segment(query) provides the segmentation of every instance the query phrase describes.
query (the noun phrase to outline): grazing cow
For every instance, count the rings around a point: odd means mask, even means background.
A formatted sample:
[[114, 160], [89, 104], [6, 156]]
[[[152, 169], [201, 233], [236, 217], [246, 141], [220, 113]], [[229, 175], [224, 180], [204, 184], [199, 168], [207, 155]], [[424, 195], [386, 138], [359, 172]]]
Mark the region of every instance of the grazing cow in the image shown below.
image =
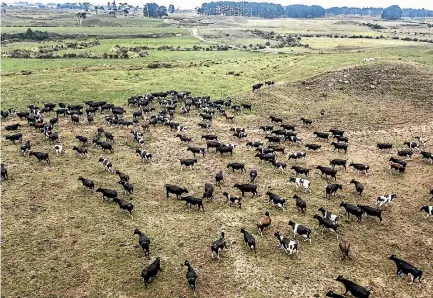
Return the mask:
[[141, 247], [144, 253], [147, 255], [148, 259], [150, 259], [150, 251], [149, 253], [150, 247], [150, 239], [137, 228], [135, 230], [133, 235], [139, 235], [139, 239], [138, 240]]
[[257, 195], [258, 195], [257, 188], [257, 186], [253, 184], [239, 184], [237, 183], [233, 186], [239, 189], [242, 193], [242, 196], [246, 195], [244, 194], [247, 193], [252, 193], [252, 196]]
[[324, 174], [325, 176], [325, 177], [327, 180], [329, 175], [332, 179], [333, 177], [336, 182], [336, 180], [337, 170], [336, 170], [332, 168], [321, 166], [317, 166], [316, 169], [320, 170], [321, 174], [321, 176], [322, 178]]
[[337, 136], [339, 135], [333, 137], [336, 138], [338, 142], [341, 142], [348, 143], [349, 140], [348, 137], [344, 136]]
[[115, 197], [117, 198], [113, 198], [113, 201], [117, 203], [118, 204], [120, 209], [128, 211], [131, 216], [131, 219], [133, 219], [132, 210], [133, 212], [134, 206], [132, 203], [122, 199]]
[[197, 162], [197, 159], [180, 159], [180, 161], [181, 167], [180, 165], [181, 172], [185, 166], [189, 166], [192, 170], [194, 166]]
[[80, 176], [78, 179], [78, 180], [82, 182], [83, 186], [92, 190], [92, 192], [95, 192], [95, 186], [93, 181], [88, 179], [86, 179]]
[[220, 186], [221, 182], [222, 181], [224, 180], [223, 173], [222, 171], [219, 171], [215, 176], [216, 185]]
[[413, 151], [410, 149], [405, 149], [401, 150], [398, 150], [397, 153], [398, 156], [403, 157], [411, 158], [412, 154], [413, 156]]
[[407, 164], [406, 161], [404, 161], [400, 159], [393, 157], [392, 157], [388, 160], [391, 162], [399, 164], [404, 167], [406, 167]]
[[202, 123], [198, 123], [198, 126], [202, 128], [202, 129], [206, 129], [210, 130], [211, 128], [211, 123], [201, 122]]
[[368, 216], [377, 217], [382, 223], [382, 211], [383, 210], [368, 206], [364, 205], [357, 204], [359, 205], [356, 206], [363, 210], [366, 215]]
[[180, 138], [181, 141], [187, 143], [188, 143], [192, 142], [192, 138], [186, 136], [180, 135], [182, 134], [177, 134], [176, 137]]
[[433, 153], [424, 151], [421, 151], [422, 159], [429, 160], [431, 161], [429, 162], [433, 164]]
[[399, 174], [404, 174], [406, 168], [403, 166], [397, 163], [391, 163], [390, 166], [390, 170], [392, 173], [392, 170], [398, 171]]
[[295, 131], [296, 130], [296, 126], [291, 124], [280, 124], [280, 125], [283, 129], [291, 131]]
[[298, 241], [294, 240], [281, 236], [280, 232], [278, 231], [274, 233], [274, 237], [276, 237], [277, 238], [279, 242], [278, 246], [284, 250], [288, 255], [292, 255], [293, 253], [297, 254], [298, 252]]
[[239, 171], [244, 172], [246, 171], [245, 169], [245, 165], [244, 163], [240, 163], [236, 162], [234, 163], [229, 163], [227, 166], [227, 168], [231, 168], [233, 172], [236, 170], [241, 170]]
[[76, 151], [78, 155], [80, 155], [82, 157], [89, 157], [87, 148], [83, 147], [79, 146], [81, 147], [73, 146], [72, 150]]
[[101, 162], [105, 170], [109, 172], [114, 172], [114, 170], [112, 164], [109, 160], [102, 157], [100, 157], [98, 161], [99, 162]]
[[200, 209], [201, 208], [204, 213], [204, 208], [202, 199], [192, 196], [184, 196], [186, 197], [181, 197], [180, 200], [185, 201], [187, 206], [189, 205], [190, 208], [192, 208], [192, 205], [197, 205], [198, 207], [198, 212]]
[[145, 151], [146, 150], [140, 149], [136, 149], [136, 155], [140, 156], [140, 157], [144, 163], [144, 161], [152, 161], [152, 154]]
[[356, 191], [359, 195], [360, 196], [361, 196], [364, 189], [364, 186], [358, 181], [354, 179], [353, 178], [350, 182], [350, 184], [354, 184], [355, 186]]
[[207, 140], [209, 141], [206, 141], [207, 150], [208, 152], [210, 148], [216, 148], [216, 149], [222, 146], [223, 146], [223, 144], [217, 141], [211, 140]]
[[346, 171], [346, 166], [347, 160], [339, 159], [334, 159], [330, 161], [330, 166], [331, 164], [332, 168], [336, 168], [334, 167], [339, 166], [345, 167], [344, 168]]
[[296, 136], [288, 136], [287, 139], [288, 140], [293, 143], [300, 144], [302, 144], [302, 139]]
[[254, 141], [250, 141], [246, 143], [246, 147], [251, 147], [258, 148], [262, 146], [263, 146], [263, 142], [257, 142], [259, 141], [252, 142]]
[[181, 194], [182, 195], [184, 193], [189, 193], [187, 189], [185, 188], [180, 187], [175, 185], [167, 184], [165, 185], [166, 191], [166, 197], [169, 198], [169, 194], [175, 194], [178, 200]]
[[294, 238], [297, 235], [303, 236], [305, 239], [305, 241], [309, 241], [311, 244], [311, 239], [310, 237], [311, 231], [312, 230], [307, 227], [299, 224], [291, 220], [289, 222], [289, 226], [291, 226], [293, 230]]
[[421, 146], [425, 146], [427, 142], [427, 139], [419, 136], [414, 137], [420, 142]]
[[31, 148], [30, 142], [28, 139], [24, 144], [20, 146], [20, 150], [24, 157], [25, 156], [29, 153], [29, 152]]
[[272, 162], [275, 160], [275, 154], [273, 153], [266, 154], [260, 153], [258, 153], [254, 156], [257, 157], [261, 160], [259, 161], [263, 161]]
[[417, 278], [419, 283], [420, 287], [422, 286], [422, 278], [423, 272], [409, 263], [403, 260], [396, 257], [396, 255], [390, 255], [389, 259], [394, 261], [397, 267], [396, 275], [401, 276], [402, 274], [407, 275], [411, 277], [411, 282], [408, 284], [412, 284]]
[[350, 246], [351, 246], [350, 242], [346, 240], [344, 236], [342, 236], [340, 240], [339, 247], [342, 254], [343, 259], [348, 258], [352, 258], [349, 255], [350, 250]]
[[269, 211], [266, 211], [265, 214], [266, 215], [262, 218], [260, 220], [257, 224], [259, 234], [263, 237], [263, 232], [270, 226], [272, 221], [271, 220], [270, 216]]
[[202, 198], [205, 199], [205, 198], [212, 199], [213, 197], [213, 193], [214, 189], [212, 185], [210, 183], [206, 183], [205, 186], [205, 188], [204, 193]]
[[72, 124], [79, 124], [80, 120], [79, 115], [75, 114], [72, 114], [71, 117]]
[[14, 145], [15, 143], [15, 141], [20, 141], [18, 142], [22, 143], [22, 133], [19, 133], [11, 135], [6, 135], [5, 138], [7, 140], [9, 140], [13, 142]]
[[284, 205], [286, 200], [283, 198], [275, 194], [268, 191], [267, 190], [266, 194], [269, 198], [269, 202], [273, 204], [275, 207], [275, 205], [280, 208], [284, 211], [285, 210]]
[[240, 197], [235, 196], [231, 196], [230, 193], [226, 192], [223, 192], [223, 194], [226, 198], [226, 202], [230, 204], [229, 205], [231, 208], [232, 204], [238, 204], [240, 209], [242, 205], [242, 198]]
[[241, 104], [244, 109], [247, 109], [251, 111], [252, 107], [252, 105], [250, 104], [243, 103]]
[[37, 161], [41, 161], [43, 160], [47, 162], [47, 164], [50, 164], [50, 161], [48, 153], [36, 152], [30, 151], [29, 154], [29, 158], [30, 156], [34, 156], [39, 160]]
[[95, 192], [101, 192], [102, 194], [102, 200], [105, 200], [105, 198], [110, 199], [112, 199], [117, 198], [118, 194], [117, 191], [109, 189], [98, 188]]
[[414, 142], [410, 142], [406, 141], [407, 142], [403, 142], [405, 143], [403, 144], [408, 146], [408, 148], [413, 149], [419, 150], [420, 146], [418, 143]]
[[274, 167], [276, 171], [278, 169], [282, 171], [286, 169], [287, 165], [286, 163], [275, 160], [272, 160], [272, 164]]
[[314, 122], [312, 120], [304, 118], [303, 116], [302, 118], [299, 119], [303, 122], [304, 125], [310, 125]]
[[423, 205], [420, 210], [420, 212], [423, 211], [427, 213], [426, 219], [427, 218], [431, 215], [433, 215], [433, 206], [427, 206]]
[[330, 231], [335, 233], [338, 241], [338, 232], [337, 234], [338, 225], [337, 223], [325, 217], [323, 217], [317, 214], [316, 214], [312, 217], [318, 220], [318, 226], [315, 228], [317, 228], [320, 226], [322, 226]]
[[204, 138], [206, 140], [218, 140], [218, 137], [215, 135], [207, 134], [209, 135], [202, 135], [201, 139], [202, 137], [202, 139]]
[[351, 162], [349, 166], [353, 167], [356, 170], [360, 172], [365, 172], [363, 173], [367, 174], [369, 170], [369, 166], [365, 164], [357, 163], [355, 163]]
[[20, 126], [21, 128], [21, 124], [15, 124], [11, 125], [5, 126], [5, 129], [8, 131], [12, 131], [17, 130]]
[[362, 209], [355, 205], [349, 204], [350, 203], [341, 202], [340, 207], [342, 207], [345, 209], [347, 217], [349, 218], [350, 214], [355, 215], [353, 216], [357, 217], [358, 221], [361, 221], [362, 217], [362, 215], [364, 212]]
[[220, 153], [220, 155], [223, 155], [225, 153], [230, 153], [232, 156], [234, 147], [232, 146], [221, 146], [216, 148], [216, 151]]
[[318, 132], [316, 131], [312, 134], [315, 135], [315, 138], [324, 139], [324, 140], [328, 140], [329, 136], [329, 134], [324, 132]]
[[255, 184], [255, 179], [256, 181], [257, 175], [258, 175], [257, 170], [253, 169], [251, 169], [249, 174], [250, 178], [250, 182]]
[[260, 89], [263, 85], [262, 83], [257, 83], [259, 84], [256, 84], [252, 86], [252, 90], [253, 92]]
[[325, 208], [321, 207], [317, 210], [321, 212], [323, 217], [328, 219], [336, 223], [338, 223], [339, 217], [337, 215], [333, 214], [332, 213], [327, 211]]
[[141, 275], [144, 281], [145, 287], [147, 288], [150, 281], [154, 279], [160, 270], [161, 272], [162, 270], [160, 266], [160, 259], [158, 256], [154, 262], [153, 262], [142, 271]]
[[[54, 148], [58, 157], [60, 155], [63, 153], [63, 147], [61, 143], [59, 143], [55, 145]], [[87, 149], [86, 150], [87, 152]]]
[[[260, 126], [260, 129], [267, 133], [271, 132], [273, 130], [273, 126], [272, 126], [266, 125], [268, 126]], [[270, 119], [272, 120], [271, 116]]]
[[281, 137], [275, 136], [266, 136], [265, 138], [269, 141], [267, 142], [276, 143], [280, 143], [281, 141]]
[[272, 149], [276, 152], [280, 152], [284, 154], [285, 148], [285, 147], [278, 146], [272, 145], [268, 145], [268, 149]]
[[305, 147], [309, 150], [317, 151], [318, 150], [321, 148], [321, 145], [317, 144], [306, 144]]
[[343, 278], [343, 276], [339, 275], [335, 280], [340, 282], [344, 285], [346, 290], [345, 295], [349, 292], [355, 297], [358, 298], [369, 298], [370, 294], [370, 291], [369, 291], [365, 288], [347, 279]]
[[381, 150], [392, 149], [393, 145], [390, 143], [377, 143], [376, 147]]
[[133, 193], [134, 188], [132, 184], [127, 181], [129, 180], [122, 179], [121, 177], [121, 180], [117, 182], [122, 185], [124, 189], [124, 193], [127, 194], [128, 194], [132, 195]]
[[342, 136], [344, 135], [344, 131], [342, 130], [335, 129], [331, 129], [328, 131], [332, 133], [334, 137], [337, 136]]
[[112, 147], [112, 144], [111, 144], [107, 142], [100, 141], [96, 141], [95, 143], [102, 148], [103, 151], [109, 150], [111, 154], [112, 152], [113, 154], [114, 150]]
[[397, 195], [395, 194], [391, 194], [387, 195], [383, 195], [376, 198], [376, 202], [375, 207], [379, 205], [379, 209], [380, 207], [381, 209], [382, 205], [390, 204], [391, 203], [393, 199], [397, 198]]
[[187, 270], [186, 277], [187, 281], [193, 292], [194, 298], [196, 295], [196, 280], [198, 276], [197, 275], [195, 271], [187, 259], [184, 264], [188, 269]]
[[272, 121], [270, 122], [281, 123], [283, 122], [283, 119], [282, 118], [271, 115], [270, 117], [269, 115], [269, 119]]
[[331, 196], [336, 196], [336, 192], [340, 189], [341, 191], [343, 188], [344, 187], [340, 184], [328, 184], [325, 188], [325, 198], [331, 198]]
[[306, 157], [306, 152], [294, 152], [296, 153], [289, 154], [288, 158], [289, 160], [292, 159], [296, 160], [299, 159], [305, 159]]
[[307, 208], [306, 202], [300, 198], [297, 194], [294, 194], [293, 198], [295, 199], [296, 203], [296, 208], [300, 211], [305, 215], [306, 211], [306, 206]]
[[244, 236], [244, 243], [251, 249], [249, 250], [254, 250], [255, 253], [257, 253], [256, 248], [256, 242], [254, 237], [248, 232], [243, 228], [242, 227], [241, 232]]
[[334, 151], [336, 150], [340, 151], [338, 150], [343, 150], [345, 154], [346, 153], [347, 153], [348, 144], [344, 143], [340, 143], [332, 142], [331, 145], [334, 146]]
[[8, 180], [8, 172], [4, 164], [2, 162], [1, 165], [1, 178], [4, 180]]
[[77, 135], [75, 138], [80, 141], [83, 145], [87, 145], [88, 143], [88, 138], [83, 136]]
[[310, 170], [311, 169], [304, 168], [300, 166], [293, 166], [290, 168], [294, 170], [296, 174], [295, 173], [296, 177], [299, 173], [300, 175], [302, 174], [306, 176], [307, 178]]
[[210, 247], [212, 258], [214, 257], [214, 253], [215, 253], [218, 259], [219, 261], [220, 259], [220, 251], [224, 250], [222, 249], [227, 249], [227, 245], [225, 239], [224, 240], [225, 234], [224, 232], [221, 232], [220, 238], [218, 240], [214, 241]]
[[187, 146], [189, 147], [185, 150], [187, 151], [191, 151], [195, 158], [196, 153], [197, 154], [201, 154], [203, 158], [204, 157], [206, 156], [206, 150], [203, 148], [195, 147], [191, 146]]
[[311, 181], [305, 179], [293, 177], [291, 178], [289, 178], [288, 182], [292, 182], [295, 183], [296, 188], [301, 187], [302, 187], [306, 190], [304, 191], [307, 192], [311, 193], [310, 184], [311, 186]]

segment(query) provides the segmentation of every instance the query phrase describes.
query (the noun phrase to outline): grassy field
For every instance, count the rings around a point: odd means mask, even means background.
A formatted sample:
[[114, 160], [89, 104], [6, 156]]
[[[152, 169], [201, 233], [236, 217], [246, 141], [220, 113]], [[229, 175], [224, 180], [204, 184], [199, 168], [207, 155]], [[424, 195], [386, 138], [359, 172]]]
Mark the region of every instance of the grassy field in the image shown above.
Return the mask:
[[[167, 126], [155, 126], [145, 133], [146, 149], [153, 154], [153, 164], [142, 163], [135, 154], [136, 145], [127, 128], [107, 127], [103, 114], [96, 113], [94, 125], [72, 125], [70, 119], [61, 117], [57, 128], [65, 151], [62, 156], [56, 156], [52, 145], [36, 130], [14, 117], [1, 121], [2, 135], [11, 134], [3, 128], [14, 123], [21, 123], [24, 140], [30, 139], [34, 151], [50, 152], [51, 166], [21, 155], [18, 147], [2, 137], [1, 160], [7, 167], [10, 179], [1, 183], [2, 249], [2, 297], [193, 297], [185, 279], [185, 268], [180, 265], [188, 258], [199, 275], [197, 297], [323, 297], [328, 290], [343, 293], [343, 287], [334, 280], [339, 274], [373, 290], [371, 297], [430, 297], [433, 290], [431, 257], [433, 252], [431, 219], [419, 212], [420, 205], [432, 205], [427, 192], [433, 184], [433, 166], [415, 154], [402, 176], [390, 173], [388, 162], [391, 153], [376, 151], [376, 142], [391, 142], [396, 149], [404, 148], [403, 143], [420, 135], [430, 139], [424, 150], [432, 152], [433, 44], [387, 40], [307, 38], [310, 49], [290, 48], [259, 51], [240, 50], [216, 51], [161, 51], [150, 49], [147, 57], [126, 59], [24, 59], [1, 57], [1, 110], [11, 107], [23, 112], [27, 105], [49, 102], [81, 103], [86, 100], [106, 101], [126, 108], [128, 121], [136, 107], [127, 107], [127, 98], [135, 95], [168, 90], [189, 90], [196, 96], [211, 96], [212, 100], [232, 97], [235, 103], [246, 102], [253, 104], [253, 111], [244, 111], [231, 123], [216, 115], [211, 132], [217, 134], [223, 142], [237, 143], [233, 156], [220, 156], [212, 152], [199, 158], [196, 170], [179, 170], [179, 158], [193, 158]], [[82, 50], [67, 49], [61, 51], [105, 53], [117, 45], [129, 46], [146, 45], [152, 48], [164, 45], [187, 47], [213, 45], [214, 40], [232, 46], [267, 42], [249, 35], [246, 31], [256, 29], [283, 32], [310, 32], [380, 34], [356, 23], [373, 21], [369, 19], [271, 20], [220, 17], [174, 16], [165, 21], [140, 18], [111, 18], [112, 27], [75, 27], [68, 12], [12, 11], [1, 23], [23, 27], [2, 27], [2, 32], [24, 32], [27, 28], [49, 22], [53, 27], [42, 28], [50, 32], [97, 34], [133, 35], [148, 32], [182, 32], [182, 36], [158, 38], [138, 38], [100, 39], [100, 45]], [[311, 174], [312, 194], [305, 194], [286, 182], [291, 170], [276, 173], [270, 164], [257, 162], [253, 152], [231, 135], [230, 127], [246, 127], [249, 140], [264, 140], [265, 134], [257, 128], [268, 123], [270, 113], [283, 117], [286, 123], [297, 124], [298, 135], [307, 143], [317, 143], [312, 133], [337, 128], [345, 129], [350, 140], [348, 154], [333, 152], [331, 145], [321, 141], [322, 151], [307, 153], [307, 159], [298, 163], [312, 169], [319, 165], [328, 165], [332, 157], [370, 164], [371, 175], [356, 174], [351, 169], [338, 171], [337, 183], [343, 184], [343, 190], [336, 198], [324, 199], [323, 188], [328, 182], [315, 171]], [[352, 260], [341, 260], [335, 235], [314, 228], [311, 244], [301, 241], [298, 257], [289, 257], [275, 247], [277, 241], [271, 235], [278, 230], [287, 237], [292, 235], [287, 223], [290, 219], [313, 228], [317, 222], [312, 217], [321, 205], [341, 216], [341, 232], [352, 244]], [[134, 220], [112, 203], [102, 202], [100, 197], [82, 188], [76, 179], [81, 176], [94, 180], [97, 186], [122, 190], [115, 175], [105, 173], [97, 161], [100, 156], [107, 156], [116, 168], [129, 175], [134, 186], [134, 195], [124, 197], [135, 204]], [[185, 208], [183, 202], [165, 198], [164, 184], [169, 183], [187, 187], [192, 195], [202, 196], [204, 183], [213, 183], [215, 173], [222, 169], [226, 178], [221, 188], [215, 187], [214, 201], [204, 203], [205, 213]], [[395, 192], [399, 197], [384, 209], [384, 224], [379, 224], [376, 219], [365, 218], [359, 223], [346, 219], [339, 205], [341, 201], [371, 205], [377, 196]], [[225, 191], [239, 195], [233, 184], [248, 181], [248, 173], [231, 173], [225, 166], [230, 162], [245, 162], [248, 169], [257, 168], [259, 197], [245, 196], [242, 209], [227, 206], [221, 194]], [[76, 144], [75, 135], [93, 136], [99, 126], [115, 134], [114, 153], [109, 155], [89, 145], [90, 159], [80, 159], [71, 148]], [[395, 276], [395, 266], [388, 258], [393, 253], [423, 270], [424, 278], [422, 289]], [[204, 146], [197, 110], [188, 117], [177, 113], [174, 120], [187, 126], [194, 145]], [[157, 256], [161, 257], [163, 270], [146, 290], [140, 277], [141, 270]], [[229, 249], [223, 252], [221, 261], [211, 260], [209, 246], [217, 238], [220, 231], [225, 231]], [[151, 238], [151, 261], [145, 259], [133, 232], [138, 227]], [[5, 43], [1, 53], [15, 49], [33, 49], [62, 41]], [[284, 212], [268, 204], [265, 193], [268, 189], [286, 198], [288, 208]], [[256, 233], [256, 224], [266, 210], [270, 210], [272, 225], [262, 238]], [[243, 245], [241, 226], [253, 233], [257, 240], [257, 256]], [[291, 198], [297, 192], [307, 203], [307, 215], [299, 215]], [[363, 197], [358, 197], [349, 183], [351, 179], [359, 179], [366, 187]], [[277, 154], [278, 159], [292, 166], [286, 155], [305, 148], [287, 143], [285, 155]], [[272, 79], [277, 83], [252, 94], [250, 85]], [[299, 120], [302, 116], [313, 119], [312, 127], [304, 127]], [[167, 63], [170, 67], [150, 69], [148, 64]], [[102, 21], [109, 17], [91, 16], [89, 22]], [[205, 41], [191, 34], [194, 25]], [[369, 57], [378, 57], [374, 62], [362, 62]], [[321, 119], [318, 114], [323, 108], [326, 115]], [[392, 26], [402, 26], [403, 22], [395, 22]], [[31, 71], [31, 75], [23, 75], [21, 71]], [[231, 70], [240, 76], [227, 75]], [[151, 105], [160, 111], [157, 102]], [[230, 36], [223, 35], [225, 27]]]

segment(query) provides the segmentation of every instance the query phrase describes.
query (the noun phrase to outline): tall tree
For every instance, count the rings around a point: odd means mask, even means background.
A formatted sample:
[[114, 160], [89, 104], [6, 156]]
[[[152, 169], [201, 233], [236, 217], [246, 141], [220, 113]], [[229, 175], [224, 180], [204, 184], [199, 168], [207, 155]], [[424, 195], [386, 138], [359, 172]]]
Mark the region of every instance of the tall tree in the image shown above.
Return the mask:
[[170, 4], [168, 10], [169, 13], [173, 14], [175, 10], [175, 8], [173, 4]]
[[402, 11], [400, 7], [397, 5], [392, 5], [392, 6], [385, 8], [382, 13], [381, 16], [382, 19], [395, 20], [401, 19], [402, 15]]

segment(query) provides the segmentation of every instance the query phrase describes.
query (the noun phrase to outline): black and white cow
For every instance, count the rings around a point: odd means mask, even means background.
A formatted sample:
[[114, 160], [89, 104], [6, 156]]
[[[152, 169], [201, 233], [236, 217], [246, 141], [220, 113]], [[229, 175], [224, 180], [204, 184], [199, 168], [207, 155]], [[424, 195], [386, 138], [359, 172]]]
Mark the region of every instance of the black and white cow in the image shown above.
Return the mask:
[[391, 203], [393, 199], [397, 198], [397, 195], [395, 194], [391, 194], [387, 195], [383, 195], [376, 198], [376, 202], [375, 207], [378, 206], [379, 206], [380, 209], [383, 205], [389, 204]]

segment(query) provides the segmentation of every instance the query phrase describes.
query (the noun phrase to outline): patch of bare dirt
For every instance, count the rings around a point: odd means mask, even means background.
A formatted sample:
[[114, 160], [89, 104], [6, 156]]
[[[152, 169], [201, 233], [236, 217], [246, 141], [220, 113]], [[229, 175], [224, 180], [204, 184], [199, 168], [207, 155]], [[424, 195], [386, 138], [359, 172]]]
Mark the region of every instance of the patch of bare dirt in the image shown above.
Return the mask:
[[301, 81], [300, 83], [307, 93], [316, 92], [324, 94], [338, 90], [340, 91], [354, 93], [366, 93], [373, 96], [375, 95], [389, 93], [418, 101], [431, 101], [433, 92], [433, 74], [419, 67], [410, 64], [398, 63], [374, 63], [367, 65], [359, 66], [336, 71], [332, 71]]

